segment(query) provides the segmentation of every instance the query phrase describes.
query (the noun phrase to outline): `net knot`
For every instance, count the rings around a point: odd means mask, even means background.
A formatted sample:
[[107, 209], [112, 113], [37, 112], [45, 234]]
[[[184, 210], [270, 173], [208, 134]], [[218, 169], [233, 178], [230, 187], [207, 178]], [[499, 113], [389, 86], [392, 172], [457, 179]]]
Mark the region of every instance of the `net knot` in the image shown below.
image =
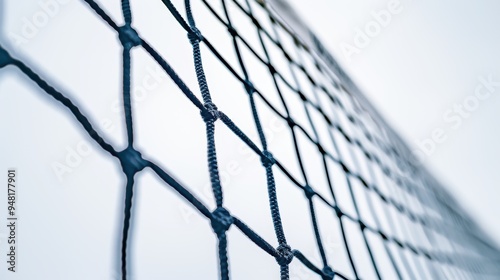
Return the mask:
[[370, 185], [360, 176], [358, 176], [358, 179], [364, 187], [369, 188], [370, 188]]
[[217, 106], [213, 103], [212, 102], [208, 102], [203, 106], [207, 109], [202, 111], [201, 112], [202, 117], [205, 122], [215, 122], [220, 116]]
[[316, 194], [314, 190], [308, 185], [307, 184], [304, 188], [304, 191], [307, 198], [310, 199]]
[[229, 33], [234, 37], [236, 37], [238, 35], [236, 30], [233, 26], [229, 25], [231, 26], [227, 26], [229, 27], [227, 28]]
[[343, 170], [346, 174], [350, 174], [351, 173], [348, 167], [342, 162], [340, 162], [340, 164]]
[[327, 266], [325, 267], [324, 267], [322, 271], [323, 273], [322, 279], [325, 280], [332, 280], [334, 278], [335, 274], [333, 270], [328, 266]]
[[217, 207], [212, 213], [211, 221], [211, 225], [215, 233], [218, 235], [225, 233], [230, 227], [233, 223], [234, 219], [231, 215], [226, 209], [222, 207]]
[[276, 259], [277, 263], [281, 266], [285, 266], [292, 262], [294, 256], [290, 246], [286, 244], [282, 244], [277, 247], [278, 256], [276, 256]]
[[269, 70], [273, 75], [277, 73], [277, 71], [275, 67], [271, 63], [267, 63], [269, 64], [267, 65], [269, 69]]
[[0, 68], [4, 68], [2, 67], [6, 66], [12, 62], [12, 59], [6, 50], [4, 50], [0, 45]]
[[307, 98], [303, 92], [299, 90], [298, 93], [302, 101], [307, 101]]
[[333, 208], [336, 214], [339, 218], [343, 216], [343, 212], [341, 210], [338, 206], [333, 206]]
[[317, 145], [317, 147], [319, 151], [323, 156], [324, 154], [325, 156], [326, 152], [323, 146], [318, 142]]
[[135, 29], [134, 29], [128, 24], [125, 25], [120, 27], [118, 31], [119, 35], [119, 39], [123, 46], [126, 46], [133, 47], [141, 45], [142, 41]]
[[191, 32], [188, 32], [188, 39], [189, 39], [191, 44], [197, 43], [198, 42], [203, 41], [204, 38], [200, 31], [195, 27], [191, 27]]
[[249, 80], [245, 80], [244, 85], [245, 83], [245, 88], [248, 94], [250, 94], [250, 95], [254, 93], [255, 89], [253, 85]]
[[132, 175], [142, 170], [146, 167], [146, 162], [142, 157], [142, 156], [138, 151], [131, 147], [129, 147], [124, 150], [118, 153], [118, 157], [120, 161], [123, 170], [125, 174], [130, 175]]
[[359, 225], [362, 232], [363, 231], [366, 229], [366, 225], [361, 221], [359, 221]]
[[261, 158], [262, 164], [267, 167], [267, 166], [271, 166], [275, 164], [276, 162], [273, 156], [270, 151], [265, 150], [264, 152], [263, 150], [263, 156]]
[[388, 236], [386, 235], [381, 231], [379, 231], [379, 233], [380, 237], [384, 240], [388, 240]]
[[252, 16], [251, 19], [253, 24], [259, 29], [260, 29], [262, 28], [259, 22], [256, 18]]

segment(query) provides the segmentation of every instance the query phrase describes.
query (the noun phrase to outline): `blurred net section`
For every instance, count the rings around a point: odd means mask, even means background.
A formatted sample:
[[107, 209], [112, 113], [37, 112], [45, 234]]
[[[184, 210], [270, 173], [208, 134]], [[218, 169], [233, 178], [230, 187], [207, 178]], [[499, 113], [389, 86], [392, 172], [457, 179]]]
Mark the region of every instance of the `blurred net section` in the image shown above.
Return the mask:
[[[226, 232], [232, 226], [237, 228], [261, 249], [276, 259], [282, 279], [303, 279], [300, 272], [306, 269], [317, 275], [318, 279], [496, 279], [500, 276], [499, 251], [432, 176], [416, 163], [408, 148], [368, 103], [317, 39], [301, 24], [285, 22], [269, 4], [258, 0], [196, 0], [227, 32], [234, 54], [219, 53], [215, 42], [204, 36], [203, 25], [198, 26], [189, 0], [184, 2], [183, 11], [168, 0], [162, 1], [166, 9], [165, 16], [174, 17], [187, 34], [187, 38], [168, 38], [172, 41], [190, 40], [199, 88], [189, 88], [175, 72], [176, 65], [170, 65], [132, 26], [132, 12], [127, 0], [122, 1], [124, 25], [119, 27], [94, 0], [84, 0], [95, 13], [117, 33], [123, 49], [123, 104], [127, 133], [128, 147], [122, 151], [115, 150], [92, 126], [83, 111], [23, 62], [12, 57], [0, 46], [0, 67], [14, 65], [47, 93], [68, 108], [90, 137], [107, 152], [118, 159], [127, 178], [121, 253], [122, 279], [127, 279], [127, 249], [135, 174], [148, 167], [209, 220], [218, 240], [219, 279], [230, 279]], [[146, 159], [134, 147], [134, 139], [131, 102], [131, 51], [133, 47], [142, 48], [156, 61], [178, 86], [180, 90], [199, 110], [206, 127], [208, 167], [216, 208], [212, 211], [184, 185], [153, 162]], [[266, 174], [268, 198], [276, 240], [265, 240], [224, 207], [224, 187], [221, 183], [216, 150], [215, 122], [221, 122], [246, 144], [259, 157]], [[213, 102], [209, 84], [213, 81], [206, 79], [202, 61], [209, 51], [241, 85], [242, 92], [247, 95], [259, 142], [255, 143]], [[303, 191], [312, 225], [319, 264], [287, 242], [287, 232], [282, 223], [274, 173], [287, 178], [292, 184]], [[283, 162], [273, 155], [262, 126], [262, 110], [272, 114], [288, 124], [294, 150], [296, 162]], [[323, 223], [336, 223], [344, 252], [341, 256], [330, 254], [325, 247], [325, 239], [321, 232]], [[271, 82], [264, 85], [259, 77], [251, 63], [260, 65]], [[285, 14], [294, 14], [284, 2], [272, 1]], [[329, 209], [330, 216], [318, 218], [318, 207]], [[320, 169], [325, 176], [321, 179], [311, 175], [311, 168]], [[235, 55], [237, 64], [229, 62], [228, 55]], [[293, 260], [296, 268], [299, 263], [301, 268], [290, 269]], [[300, 38], [293, 30], [302, 29]], [[291, 165], [297, 166], [297, 171], [292, 171]], [[204, 55], [200, 50], [200, 45], [204, 46]]]

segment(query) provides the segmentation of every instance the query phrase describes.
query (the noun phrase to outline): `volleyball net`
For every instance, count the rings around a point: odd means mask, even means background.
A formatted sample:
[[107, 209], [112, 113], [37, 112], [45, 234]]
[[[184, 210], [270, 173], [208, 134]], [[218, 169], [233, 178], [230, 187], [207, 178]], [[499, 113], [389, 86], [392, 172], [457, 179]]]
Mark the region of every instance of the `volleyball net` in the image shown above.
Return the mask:
[[[103, 27], [114, 30], [122, 47], [122, 103], [128, 144], [125, 150], [116, 150], [89, 120], [85, 111], [26, 62], [18, 59], [4, 47], [0, 46], [0, 67], [15, 67], [47, 94], [64, 106], [86, 132], [109, 156], [117, 158], [126, 177], [123, 227], [121, 237], [121, 279], [128, 279], [128, 249], [135, 175], [147, 167], [210, 222], [218, 241], [219, 279], [239, 278], [229, 272], [231, 258], [228, 254], [228, 230], [236, 228], [258, 247], [275, 259], [282, 279], [295, 278], [289, 267], [294, 260], [323, 279], [493, 279], [500, 274], [499, 251], [445, 189], [416, 160], [408, 147], [376, 111], [313, 33], [304, 25], [286, 2], [253, 0], [195, 0], [198, 4], [223, 27], [233, 54], [218, 50], [217, 43], [204, 34], [204, 25], [199, 25], [190, 0], [176, 6], [169, 0], [162, 0], [165, 17], [173, 17], [179, 26], [158, 26], [159, 33], [164, 28], [182, 28], [188, 37], [167, 39], [174, 44], [182, 39], [190, 42], [198, 88], [189, 87], [176, 72], [177, 65], [170, 64], [154, 46], [133, 27], [133, 10], [127, 0], [121, 2], [124, 25], [120, 25], [94, 0], [81, 0], [104, 22]], [[131, 101], [131, 51], [140, 47], [157, 63], [177, 86], [179, 90], [168, 94], [182, 94], [198, 109], [205, 126], [206, 142], [206, 158], [215, 208], [205, 205], [183, 181], [146, 157], [134, 145], [133, 105]], [[267, 188], [268, 201], [275, 238], [268, 241], [225, 207], [224, 185], [221, 179], [217, 151], [225, 148], [216, 143], [216, 128], [224, 125], [261, 160], [262, 175], [268, 183], [254, 188]], [[285, 178], [296, 188], [301, 190], [308, 206], [304, 211], [310, 218], [315, 239], [313, 243], [320, 257], [319, 263], [287, 241], [287, 229], [283, 227], [276, 173]], [[224, 92], [217, 95], [245, 95], [257, 136], [256, 140], [218, 106], [210, 84], [225, 82], [207, 78], [203, 61], [208, 55], [228, 71], [233, 80], [240, 84], [240, 92]], [[263, 111], [286, 123], [295, 162], [284, 161], [274, 154], [263, 127]], [[336, 223], [340, 229], [339, 236], [345, 254], [341, 257], [329, 254], [325, 248], [321, 228], [324, 223]], [[313, 178], [309, 164], [313, 157], [324, 178]], [[317, 205], [329, 208], [330, 216], [328, 220], [317, 218]], [[356, 246], [362, 247], [370, 264], [357, 262]], [[354, 225], [361, 238], [355, 240], [347, 231], [348, 225]], [[336, 265], [342, 257], [349, 266], [340, 268]], [[315, 151], [315, 157], [304, 151], [304, 145]], [[298, 172], [292, 171], [291, 164], [298, 166]], [[267, 82], [263, 82], [261, 76], [266, 76]], [[236, 61], [227, 57], [235, 55]]]

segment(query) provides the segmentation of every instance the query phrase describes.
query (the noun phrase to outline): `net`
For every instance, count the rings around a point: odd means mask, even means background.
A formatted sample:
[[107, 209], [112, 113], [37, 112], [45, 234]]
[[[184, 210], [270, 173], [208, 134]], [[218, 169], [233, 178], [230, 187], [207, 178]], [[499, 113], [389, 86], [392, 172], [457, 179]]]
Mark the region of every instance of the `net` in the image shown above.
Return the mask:
[[[293, 259], [322, 279], [494, 279], [498, 274], [499, 251], [453, 199], [427, 171], [415, 161], [407, 146], [376, 112], [315, 36], [302, 25], [291, 26], [283, 18], [295, 16], [285, 3], [279, 1], [227, 0], [215, 1], [201, 0], [205, 8], [227, 31], [237, 62], [236, 66], [198, 28], [189, 0], [184, 3], [185, 13], [181, 14], [171, 1], [163, 0], [168, 16], [174, 18], [187, 34], [187, 38], [173, 38], [173, 40], [190, 40], [198, 88], [190, 88], [156, 49], [132, 27], [132, 13], [128, 0], [121, 1], [124, 23], [121, 27], [94, 0], [83, 0], [116, 33], [122, 46], [123, 104], [127, 136], [127, 148], [117, 151], [94, 127], [82, 109], [24, 62], [16, 58], [0, 45], [0, 67], [14, 66], [48, 94], [69, 110], [89, 136], [108, 154], [118, 159], [127, 179], [120, 255], [122, 279], [129, 279], [128, 249], [135, 175], [147, 168], [151, 170], [209, 221], [218, 241], [219, 279], [230, 279], [227, 231], [234, 226], [257, 246], [276, 260], [282, 279], [302, 278], [289, 270]], [[153, 161], [143, 157], [134, 145], [133, 114], [131, 98], [131, 52], [132, 48], [141, 48], [151, 56], [199, 111], [205, 124], [207, 161], [213, 195], [216, 207], [213, 211], [183, 183]], [[215, 123], [221, 123], [260, 158], [265, 174], [269, 207], [275, 236], [275, 240], [267, 240], [224, 207], [224, 191], [216, 149]], [[204, 68], [201, 46], [217, 59], [238, 83], [246, 95], [258, 137], [256, 142], [214, 103]], [[276, 172], [304, 193], [320, 263], [316, 264], [307, 254], [297, 249], [286, 240], [287, 232], [283, 225], [277, 193]], [[262, 111], [269, 111], [288, 125], [298, 172], [292, 171], [292, 163], [273, 156], [263, 125]], [[340, 257], [327, 253], [321, 227], [324, 222], [337, 224], [349, 269], [337, 267]], [[306, 142], [319, 154], [314, 165], [324, 174], [323, 183], [312, 177], [309, 157], [304, 147]], [[262, 66], [271, 80], [269, 84], [262, 83], [256, 70], [249, 66], [248, 57]], [[253, 30], [238, 29], [236, 22], [244, 19], [232, 15], [229, 5], [252, 24]], [[319, 206], [329, 208], [330, 217], [320, 223], [316, 213]], [[356, 250], [361, 247], [365, 250], [368, 263], [359, 262]], [[246, 37], [256, 33], [260, 46], [253, 46]], [[356, 238], [345, 229], [353, 224], [360, 238]], [[279, 16], [270, 3], [283, 12]]]

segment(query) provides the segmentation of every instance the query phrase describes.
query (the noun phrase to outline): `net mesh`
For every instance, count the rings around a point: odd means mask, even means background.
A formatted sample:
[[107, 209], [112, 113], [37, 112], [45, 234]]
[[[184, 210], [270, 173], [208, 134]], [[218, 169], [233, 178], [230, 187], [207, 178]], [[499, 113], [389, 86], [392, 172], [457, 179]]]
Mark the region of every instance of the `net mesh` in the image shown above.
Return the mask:
[[[49, 95], [66, 107], [92, 139], [105, 151], [118, 159], [127, 178], [121, 248], [122, 279], [127, 279], [127, 253], [134, 188], [134, 176], [147, 167], [209, 220], [218, 241], [219, 279], [230, 279], [226, 234], [230, 227], [236, 227], [257, 246], [275, 258], [280, 270], [281, 279], [290, 279], [290, 263], [295, 259], [322, 279], [355, 279], [368, 278], [364, 272], [371, 271], [372, 278], [385, 279], [389, 274], [399, 279], [486, 279], [500, 276], [498, 250], [424, 168], [416, 164], [408, 149], [387, 124], [367, 108], [366, 101], [352, 91], [356, 89], [330, 55], [317, 43], [321, 56], [300, 38], [263, 1], [241, 0], [201, 1], [208, 12], [227, 30], [239, 65], [234, 66], [203, 34], [196, 24], [189, 0], [184, 3], [185, 13], [181, 14], [170, 0], [161, 0], [169, 13], [187, 33], [192, 48], [193, 60], [199, 89], [189, 88], [172, 67], [132, 26], [132, 13], [128, 0], [121, 1], [124, 23], [121, 27], [93, 0], [84, 0], [95, 14], [117, 33], [123, 52], [123, 104], [127, 134], [127, 148], [119, 152], [100, 135], [80, 108], [22, 61], [14, 58], [0, 45], [0, 67], [11, 65], [17, 68]], [[205, 125], [208, 168], [216, 208], [211, 210], [184, 185], [154, 162], [144, 158], [134, 146], [134, 139], [131, 94], [131, 52], [133, 48], [143, 48], [168, 75], [181, 91], [200, 112]], [[221, 122], [259, 157], [266, 174], [268, 199], [276, 240], [266, 240], [224, 207], [224, 187], [221, 181], [215, 143], [215, 122]], [[253, 142], [213, 101], [203, 65], [200, 44], [204, 46], [231, 74], [246, 94], [260, 143]], [[277, 171], [304, 192], [321, 264], [317, 266], [307, 255], [288, 243], [282, 222], [276, 188], [275, 175]], [[281, 161], [271, 153], [259, 112], [266, 109], [288, 124], [299, 174], [290, 171], [289, 163]], [[338, 258], [326, 252], [316, 212], [319, 204], [328, 207], [331, 213], [329, 223], [337, 223], [349, 267], [349, 271], [341, 271], [336, 265]], [[319, 154], [319, 165], [324, 175], [327, 193], [321, 192], [309, 173], [301, 143], [306, 140]], [[354, 238], [346, 230], [346, 223], [355, 224], [369, 259], [369, 265], [360, 265], [353, 249]], [[268, 71], [272, 88], [255, 82], [253, 69], [247, 65], [243, 52], [248, 54]], [[234, 22], [228, 4], [252, 23], [254, 30], [238, 30]], [[253, 46], [245, 37], [252, 32], [257, 35], [260, 46]], [[339, 199], [339, 185], [345, 186], [345, 196]], [[300, 100], [300, 106], [291, 105], [293, 98]], [[381, 256], [389, 260], [388, 265], [381, 265]], [[305, 118], [299, 118], [298, 110], [305, 114]], [[271, 101], [271, 95], [276, 93], [278, 98]]]

